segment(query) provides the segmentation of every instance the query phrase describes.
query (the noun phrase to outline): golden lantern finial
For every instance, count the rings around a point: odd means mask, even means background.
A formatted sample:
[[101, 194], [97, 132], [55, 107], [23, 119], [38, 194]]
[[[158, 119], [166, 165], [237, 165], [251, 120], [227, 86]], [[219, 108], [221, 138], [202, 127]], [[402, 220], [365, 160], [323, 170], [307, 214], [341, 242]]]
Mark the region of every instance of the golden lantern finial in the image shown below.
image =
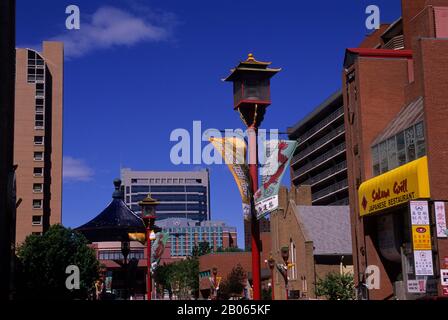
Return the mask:
[[255, 61], [254, 55], [251, 53], [249, 53], [248, 56], [247, 61]]

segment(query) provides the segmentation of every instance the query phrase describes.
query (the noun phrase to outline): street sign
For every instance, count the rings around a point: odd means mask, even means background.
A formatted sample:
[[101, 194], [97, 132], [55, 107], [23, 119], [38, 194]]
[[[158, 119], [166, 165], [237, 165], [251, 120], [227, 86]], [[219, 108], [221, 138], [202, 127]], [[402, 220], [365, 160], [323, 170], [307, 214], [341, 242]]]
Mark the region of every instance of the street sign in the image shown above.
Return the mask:
[[446, 220], [445, 203], [443, 202], [436, 202], [434, 203], [435, 211], [436, 226], [437, 232], [437, 237], [440, 238], [447, 238], [448, 236], [446, 232], [447, 230]]
[[441, 276], [441, 282], [442, 286], [448, 286], [448, 269], [442, 269], [440, 270]]
[[414, 256], [415, 274], [418, 276], [432, 276], [434, 275], [433, 268], [432, 251], [426, 250], [428, 251], [414, 251]]
[[412, 225], [430, 225], [429, 216], [428, 201], [410, 201], [411, 221]]

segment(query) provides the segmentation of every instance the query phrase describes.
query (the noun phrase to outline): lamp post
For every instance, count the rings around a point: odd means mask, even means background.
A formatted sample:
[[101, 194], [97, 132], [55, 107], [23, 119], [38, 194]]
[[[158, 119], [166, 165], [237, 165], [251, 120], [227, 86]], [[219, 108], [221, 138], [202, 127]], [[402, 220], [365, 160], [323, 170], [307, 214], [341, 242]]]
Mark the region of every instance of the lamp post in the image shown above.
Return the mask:
[[130, 243], [128, 239], [123, 239], [121, 243], [121, 250], [123, 257], [124, 280], [125, 286], [125, 300], [129, 299], [128, 298], [129, 285], [128, 276], [128, 263], [127, 259], [130, 252]]
[[212, 300], [218, 300], [218, 291], [219, 285], [217, 281], [217, 277], [218, 271], [217, 267], [213, 267], [212, 270], [212, 287], [213, 291], [212, 296]]
[[274, 275], [275, 259], [274, 259], [271, 254], [269, 258], [267, 261], [268, 266], [270, 270], [271, 280], [271, 287], [272, 293], [271, 291], [272, 296], [272, 300], [275, 300], [274, 279]]
[[[247, 60], [239, 63], [237, 67], [231, 70], [231, 74], [223, 81], [233, 82], [234, 106], [234, 110], [238, 111], [241, 119], [248, 129], [249, 151], [249, 171], [252, 183], [251, 190], [253, 195], [258, 189], [258, 179], [257, 136], [259, 126], [263, 120], [266, 109], [271, 103], [270, 94], [270, 79], [282, 69], [269, 69], [270, 62], [262, 62], [255, 60], [253, 54], [249, 54]], [[252, 262], [253, 292], [254, 300], [261, 300], [261, 295], [260, 244], [259, 222], [256, 216], [255, 208], [255, 204], [252, 196], [251, 213], [251, 240]]]
[[139, 204], [142, 209], [142, 219], [144, 220], [146, 228], [147, 253], [147, 300], [151, 300], [152, 292], [151, 267], [151, 241], [153, 237], [151, 235], [154, 228], [156, 217], [156, 207], [159, 203], [156, 199], [152, 199], [149, 193], [148, 196], [139, 203]]
[[286, 300], [288, 300], [288, 268], [289, 252], [289, 248], [287, 247], [282, 247], [281, 250], [281, 255], [284, 262], [284, 266], [283, 267], [284, 269], [283, 278], [284, 276], [286, 295]]

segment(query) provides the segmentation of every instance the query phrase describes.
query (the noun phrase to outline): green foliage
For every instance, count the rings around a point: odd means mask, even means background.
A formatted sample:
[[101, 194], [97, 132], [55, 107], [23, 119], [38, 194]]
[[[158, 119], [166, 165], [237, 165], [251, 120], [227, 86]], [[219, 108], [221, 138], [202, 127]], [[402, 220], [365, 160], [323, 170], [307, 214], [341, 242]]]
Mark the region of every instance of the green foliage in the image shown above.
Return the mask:
[[180, 299], [187, 299], [192, 295], [197, 297], [199, 292], [199, 282], [198, 278], [199, 270], [199, 263], [198, 259], [194, 257], [190, 257], [190, 258], [170, 264], [161, 265], [155, 270], [154, 275], [155, 281], [164, 289], [177, 294]]
[[262, 296], [262, 300], [272, 300], [272, 288], [270, 287], [266, 288], [262, 288], [262, 293], [261, 291]]
[[[18, 298], [51, 299], [82, 299], [87, 297], [88, 291], [92, 288], [94, 281], [98, 279], [99, 273], [99, 264], [94, 250], [88, 246], [88, 242], [84, 236], [60, 225], [53, 225], [42, 235], [29, 235], [18, 249], [17, 256], [18, 267], [17, 274], [18, 283], [17, 294]], [[80, 290], [68, 290], [65, 283], [69, 274], [64, 273], [68, 265], [77, 265], [80, 271]]]
[[354, 280], [352, 274], [341, 274], [332, 272], [328, 274], [324, 279], [319, 279], [316, 284], [316, 295], [321, 297], [325, 297], [330, 300], [354, 300]]
[[212, 252], [212, 249], [207, 241], [203, 241], [201, 242], [200, 242], [192, 248], [192, 254], [190, 254], [194, 257], [197, 257], [208, 254]]
[[227, 299], [231, 297], [241, 297], [243, 290], [245, 286], [245, 280], [248, 278], [245, 271], [240, 264], [239, 264], [232, 269], [232, 270], [227, 276], [225, 280], [221, 281], [220, 288], [218, 292], [220, 299]]

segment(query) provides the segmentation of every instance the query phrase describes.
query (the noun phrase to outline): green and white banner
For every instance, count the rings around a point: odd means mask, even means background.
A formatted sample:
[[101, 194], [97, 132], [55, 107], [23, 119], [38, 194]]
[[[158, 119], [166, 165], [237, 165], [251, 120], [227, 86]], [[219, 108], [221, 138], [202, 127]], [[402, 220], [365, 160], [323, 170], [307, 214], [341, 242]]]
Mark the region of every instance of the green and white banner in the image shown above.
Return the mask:
[[273, 140], [269, 141], [266, 141], [266, 149], [270, 150], [270, 154], [267, 158], [265, 163], [261, 167], [261, 185], [254, 196], [257, 219], [260, 219], [278, 208], [278, 195], [282, 178], [297, 147], [297, 141], [281, 140]]

